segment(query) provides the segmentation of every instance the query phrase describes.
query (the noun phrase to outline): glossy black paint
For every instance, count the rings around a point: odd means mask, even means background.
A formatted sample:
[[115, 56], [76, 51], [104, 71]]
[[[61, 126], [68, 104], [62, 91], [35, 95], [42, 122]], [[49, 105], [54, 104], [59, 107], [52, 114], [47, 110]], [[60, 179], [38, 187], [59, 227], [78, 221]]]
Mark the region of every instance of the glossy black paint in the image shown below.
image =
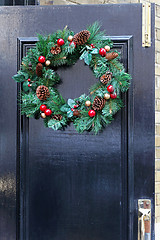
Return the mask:
[[[104, 239], [133, 240], [137, 239], [137, 198], [151, 198], [154, 207], [154, 24], [152, 19], [152, 36], [153, 43], [151, 48], [145, 49], [141, 47], [141, 4], [131, 5], [64, 6], [42, 7], [20, 7], [8, 8], [2, 7], [0, 15], [1, 27], [0, 50], [2, 54], [1, 65], [1, 85], [3, 92], [0, 97], [4, 103], [1, 108], [1, 135], [1, 179], [11, 187], [1, 194], [1, 206], [0, 235], [4, 239], [16, 239], [16, 201], [17, 203], [17, 239], [74, 240]], [[20, 110], [18, 106], [18, 118], [16, 114], [16, 84], [11, 80], [11, 76], [16, 73], [16, 61], [19, 68], [20, 61], [27, 49], [34, 46], [35, 40], [35, 32], [44, 33], [50, 33], [67, 25], [76, 32], [80, 30], [97, 19], [102, 21], [102, 29], [106, 29], [108, 35], [121, 37], [114, 38], [115, 46], [122, 54], [122, 60], [133, 77], [131, 89], [128, 94], [123, 96], [126, 106], [123, 110], [116, 115], [114, 122], [99, 135], [95, 136], [90, 133], [77, 134], [71, 125], [64, 131], [53, 132], [52, 130], [44, 128], [41, 120], [37, 121], [32, 119], [28, 121], [25, 117], [20, 117]], [[88, 88], [95, 80], [90, 70], [82, 62], [78, 62], [75, 66], [59, 71], [63, 79], [63, 84], [58, 87], [65, 98], [78, 96], [82, 93], [86, 92]], [[17, 193], [15, 197], [15, 180], [17, 172]], [[152, 18], [154, 17], [154, 8], [152, 4]], [[17, 120], [17, 135], [15, 128]], [[152, 227], [152, 238], [154, 232]], [[15, 46], [18, 40], [18, 47]]]

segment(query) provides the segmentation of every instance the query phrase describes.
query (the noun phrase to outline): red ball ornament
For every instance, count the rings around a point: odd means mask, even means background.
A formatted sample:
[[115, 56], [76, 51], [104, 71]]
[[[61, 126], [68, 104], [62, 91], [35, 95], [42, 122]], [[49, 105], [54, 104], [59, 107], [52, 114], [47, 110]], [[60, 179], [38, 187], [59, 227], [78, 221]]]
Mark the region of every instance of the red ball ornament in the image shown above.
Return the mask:
[[38, 60], [40, 63], [44, 63], [45, 61], [45, 57], [44, 56], [40, 56], [38, 59]]
[[47, 108], [48, 107], [44, 104], [40, 106], [40, 110], [43, 112], [45, 112], [45, 111]]
[[74, 45], [76, 49], [76, 43], [73, 41], [71, 41], [69, 45], [70, 46], [71, 44], [75, 44]]
[[31, 87], [33, 85], [29, 84], [28, 83], [28, 87]]
[[53, 113], [52, 112], [50, 109], [46, 109], [45, 111], [45, 115], [48, 116], [49, 116]]
[[110, 98], [114, 99], [117, 98], [117, 93], [111, 93], [110, 96]]
[[105, 48], [101, 48], [99, 51], [99, 53], [103, 58], [106, 54], [106, 52]]
[[32, 81], [30, 80], [32, 79], [28, 79], [28, 82]]
[[107, 87], [107, 91], [111, 93], [115, 90], [114, 89], [112, 85], [110, 85]]
[[60, 46], [64, 45], [64, 40], [61, 38], [57, 40], [57, 44]]
[[88, 114], [90, 117], [94, 117], [96, 114], [97, 113], [93, 110], [89, 110]]
[[91, 46], [92, 48], [96, 48], [95, 47], [92, 43]]

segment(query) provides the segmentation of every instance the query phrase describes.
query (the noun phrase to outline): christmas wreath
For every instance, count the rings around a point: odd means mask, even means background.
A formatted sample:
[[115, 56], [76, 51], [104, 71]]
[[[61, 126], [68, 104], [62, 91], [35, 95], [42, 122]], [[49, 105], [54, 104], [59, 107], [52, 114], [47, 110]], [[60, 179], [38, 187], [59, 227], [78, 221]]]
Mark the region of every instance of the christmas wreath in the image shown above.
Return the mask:
[[[121, 98], [121, 92], [124, 92], [128, 90], [129, 86], [130, 75], [125, 72], [123, 64], [119, 60], [118, 51], [111, 50], [113, 46], [112, 40], [104, 38], [105, 32], [100, 31], [100, 24], [96, 22], [84, 30], [75, 34], [66, 27], [62, 31], [60, 30], [50, 35], [46, 36], [38, 35], [39, 41], [37, 41], [35, 48], [30, 49], [25, 57], [23, 58], [21, 68], [16, 75], [12, 76], [14, 80], [22, 84], [21, 97], [21, 114], [24, 114], [28, 117], [43, 118], [45, 126], [53, 129], [54, 130], [64, 129], [71, 121], [79, 133], [86, 131], [93, 131], [96, 133], [108, 124], [113, 120], [113, 116], [123, 105]], [[74, 99], [69, 99], [66, 101], [61, 95], [56, 88], [56, 86], [60, 81], [60, 76], [57, 74], [56, 69], [65, 65], [74, 65], [78, 59], [82, 60], [92, 69], [93, 73], [97, 79], [97, 83], [90, 88], [89, 95], [84, 94]]]

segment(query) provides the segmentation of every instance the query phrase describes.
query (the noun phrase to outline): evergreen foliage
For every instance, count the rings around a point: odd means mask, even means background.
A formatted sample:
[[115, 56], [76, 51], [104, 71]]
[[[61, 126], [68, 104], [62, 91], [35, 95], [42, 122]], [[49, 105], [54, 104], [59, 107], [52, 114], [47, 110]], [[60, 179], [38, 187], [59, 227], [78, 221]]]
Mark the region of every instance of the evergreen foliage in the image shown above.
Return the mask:
[[[99, 54], [99, 49], [107, 45], [111, 48], [113, 47], [113, 42], [109, 39], [105, 37], [105, 31], [100, 31], [101, 25], [97, 22], [87, 27], [87, 29], [90, 33], [90, 36], [88, 40], [85, 44], [76, 46], [73, 42], [68, 42], [68, 36], [74, 36], [74, 33], [66, 27], [65, 28], [47, 36], [38, 35], [38, 41], [35, 48], [31, 48], [23, 59], [21, 67], [17, 74], [12, 78], [22, 86], [21, 97], [21, 113], [29, 117], [39, 118], [41, 114], [40, 107], [42, 104], [46, 105], [48, 109], [51, 109], [52, 114], [44, 119], [44, 125], [55, 130], [63, 129], [71, 122], [73, 122], [75, 128], [79, 133], [83, 133], [85, 131], [92, 131], [96, 134], [113, 120], [113, 115], [123, 107], [123, 103], [121, 99], [121, 92], [126, 92], [129, 88], [131, 76], [127, 73], [126, 73], [123, 65], [118, 58], [110, 60], [110, 61], [103, 57]], [[59, 76], [56, 72], [57, 67], [73, 65], [79, 59], [81, 60], [92, 69], [94, 75], [98, 80], [98, 82], [90, 88], [90, 95], [83, 94], [75, 99], [69, 99], [66, 101], [60, 94], [56, 88], [56, 85], [61, 81]], [[105, 105], [102, 110], [97, 111], [94, 117], [90, 117], [88, 113], [92, 108], [92, 104], [96, 96], [103, 98], [105, 94], [109, 94], [107, 89], [108, 85], [112, 85], [117, 95], [118, 98], [106, 100]], [[39, 85], [43, 85], [49, 88], [50, 96], [45, 101], [41, 101], [36, 94], [36, 90]], [[36, 74], [36, 67], [39, 62], [38, 59], [40, 56], [44, 56], [46, 60], [50, 60], [50, 65], [43, 63], [42, 76], [38, 77]], [[102, 84], [99, 80], [101, 76], [109, 71], [112, 72], [112, 77], [110, 81], [107, 85]], [[57, 47], [57, 40], [61, 38], [64, 40], [64, 44], [60, 46], [61, 50], [58, 54], [52, 54], [50, 49]], [[63, 117], [58, 120], [53, 117], [57, 114]], [[86, 101], [91, 101], [91, 106], [86, 107]], [[74, 114], [75, 110], [79, 112], [79, 117]], [[112, 48], [109, 52], [113, 52]]]

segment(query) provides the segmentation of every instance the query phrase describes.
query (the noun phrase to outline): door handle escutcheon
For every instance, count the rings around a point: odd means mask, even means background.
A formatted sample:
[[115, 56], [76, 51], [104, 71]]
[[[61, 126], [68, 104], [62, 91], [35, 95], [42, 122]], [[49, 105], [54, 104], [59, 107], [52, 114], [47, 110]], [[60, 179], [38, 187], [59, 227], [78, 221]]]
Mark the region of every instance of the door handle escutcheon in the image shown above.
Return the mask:
[[138, 202], [138, 240], [151, 240], [151, 200], [147, 199], [139, 199]]

